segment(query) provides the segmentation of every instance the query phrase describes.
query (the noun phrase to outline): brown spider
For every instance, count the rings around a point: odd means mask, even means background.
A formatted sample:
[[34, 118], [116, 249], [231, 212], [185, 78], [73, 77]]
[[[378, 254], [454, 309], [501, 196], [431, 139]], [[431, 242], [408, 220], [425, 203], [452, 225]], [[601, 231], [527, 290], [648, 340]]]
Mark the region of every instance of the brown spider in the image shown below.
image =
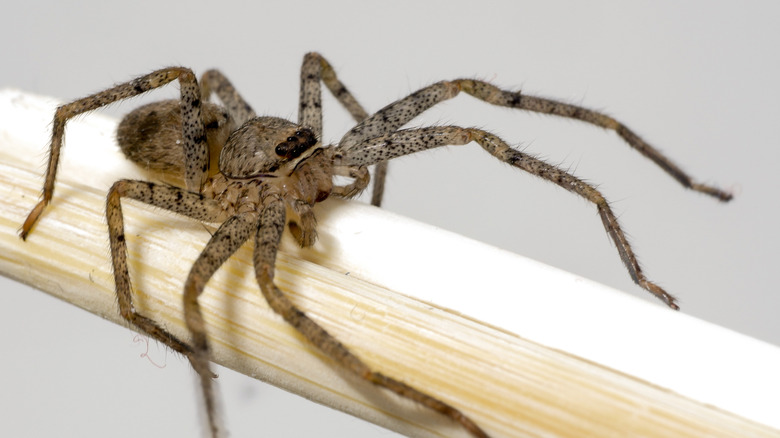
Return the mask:
[[[488, 436], [476, 423], [456, 408], [406, 384], [372, 370], [329, 333], [302, 313], [274, 284], [274, 266], [280, 238], [286, 225], [302, 247], [313, 245], [317, 237], [313, 206], [332, 195], [350, 199], [369, 185], [368, 165], [378, 166], [372, 203], [380, 204], [386, 162], [400, 156], [445, 145], [463, 145], [473, 141], [499, 160], [555, 183], [595, 204], [605, 227], [634, 281], [676, 310], [675, 298], [645, 277], [628, 242], [605, 198], [592, 186], [558, 168], [509, 147], [502, 139], [481, 129], [446, 126], [398, 129], [427, 109], [463, 91], [490, 104], [573, 118], [616, 131], [628, 144], [652, 160], [686, 187], [728, 201], [732, 195], [716, 188], [693, 182], [682, 170], [622, 124], [608, 116], [579, 106], [503, 90], [483, 81], [468, 79], [438, 82], [389, 105], [369, 116], [340, 82], [328, 62], [317, 53], [306, 54], [302, 65], [298, 123], [274, 117], [258, 117], [222, 74], [213, 70], [204, 74], [199, 85], [191, 69], [179, 67], [165, 68], [57, 108], [55, 113], [49, 160], [42, 197], [22, 226], [21, 237], [25, 239], [51, 199], [66, 121], [75, 116], [151, 90], [179, 79], [181, 99], [148, 104], [128, 114], [118, 127], [118, 142], [127, 157], [164, 177], [183, 177], [184, 186], [121, 179], [112, 186], [107, 197], [107, 218], [116, 290], [121, 316], [143, 332], [187, 357], [199, 376], [206, 405], [211, 435], [219, 435], [207, 337], [198, 299], [210, 277], [238, 248], [255, 235], [254, 263], [259, 287], [271, 307], [329, 357], [362, 378], [448, 416], [477, 437]], [[130, 198], [202, 221], [221, 224], [192, 267], [184, 286], [183, 305], [186, 324], [193, 338], [187, 344], [135, 310], [128, 271], [121, 198]], [[321, 81], [359, 122], [335, 145], [321, 145], [322, 130]], [[224, 106], [208, 102], [213, 89]], [[348, 185], [335, 185], [334, 176], [347, 177]]]

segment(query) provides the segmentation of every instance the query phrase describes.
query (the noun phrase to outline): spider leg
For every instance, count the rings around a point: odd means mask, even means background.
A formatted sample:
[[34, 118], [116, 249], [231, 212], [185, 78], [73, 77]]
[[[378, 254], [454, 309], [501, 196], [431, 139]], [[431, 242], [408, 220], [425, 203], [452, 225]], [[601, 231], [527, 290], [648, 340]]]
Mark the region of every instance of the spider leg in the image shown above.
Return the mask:
[[[185, 321], [193, 336], [191, 346], [173, 335], [149, 318], [139, 314], [135, 308], [127, 261], [127, 246], [124, 231], [121, 198], [129, 198], [154, 206], [166, 209], [201, 221], [216, 222], [224, 219], [224, 212], [217, 202], [200, 194], [187, 191], [178, 187], [141, 181], [121, 180], [112, 185], [107, 198], [107, 218], [117, 298], [121, 316], [141, 331], [187, 357], [199, 374], [210, 425], [214, 436], [218, 436], [215, 432], [218, 428], [214, 392], [211, 381], [214, 376], [208, 367], [208, 354], [202, 320], [196, 299], [206, 281], [221, 263], [220, 257], [228, 258], [231, 253], [229, 244], [238, 240], [237, 224], [245, 217], [234, 217], [224, 223], [213, 237], [193, 267], [185, 285], [184, 300]], [[246, 231], [244, 240], [248, 239], [250, 231]]]
[[208, 101], [213, 91], [216, 94], [227, 109], [237, 126], [241, 126], [247, 121], [256, 117], [256, 113], [252, 108], [234, 87], [230, 81], [218, 70], [213, 69], [207, 71], [202, 75], [200, 84], [201, 88], [201, 96], [204, 101]]
[[348, 177], [353, 179], [353, 183], [343, 186], [334, 186], [333, 189], [332, 194], [345, 198], [350, 198], [355, 196], [363, 190], [368, 185], [370, 177], [367, 169], [364, 165], [360, 167], [334, 167], [333, 170], [334, 174], [340, 176]]
[[296, 200], [289, 203], [292, 213], [298, 218], [288, 220], [288, 226], [291, 233], [301, 247], [308, 247], [313, 245], [317, 240], [316, 219], [312, 207], [309, 203], [300, 200]]
[[32, 210], [23, 224], [20, 235], [24, 240], [52, 198], [60, 152], [62, 148], [66, 122], [73, 117], [99, 108], [124, 99], [136, 96], [169, 83], [176, 79], [180, 81], [181, 104], [183, 123], [184, 152], [186, 161], [185, 178], [187, 188], [192, 191], [200, 191], [208, 174], [209, 154], [205, 131], [201, 117], [201, 104], [200, 91], [195, 77], [191, 70], [183, 67], [170, 67], [153, 72], [130, 81], [64, 105], [57, 108], [53, 121], [52, 137], [49, 150], [49, 157], [41, 200]]
[[198, 299], [208, 281], [222, 264], [251, 237], [252, 231], [257, 228], [258, 216], [256, 212], [245, 212], [232, 217], [223, 223], [212, 237], [193, 265], [184, 286], [184, 314], [187, 327], [192, 335], [192, 344], [193, 354], [188, 357], [193, 367], [199, 375], [204, 400], [212, 436], [219, 436], [221, 428], [218, 413], [216, 390], [212, 381], [213, 375], [210, 369], [210, 357], [206, 333], [206, 325], [199, 306]]
[[154, 206], [163, 208], [198, 220], [212, 222], [221, 220], [224, 213], [216, 201], [206, 199], [201, 195], [173, 186], [142, 181], [119, 180], [111, 188], [107, 196], [106, 211], [117, 297], [121, 316], [140, 330], [178, 352], [190, 357], [192, 356], [192, 349], [174, 336], [158, 326], [155, 322], [137, 313], [133, 301], [133, 296], [127, 261], [127, 245], [124, 232], [124, 222], [121, 203], [121, 198], [130, 198]]
[[394, 131], [410, 121], [422, 112], [443, 101], [454, 97], [462, 91], [490, 104], [574, 119], [615, 131], [631, 147], [635, 149], [655, 163], [685, 187], [714, 197], [722, 201], [727, 201], [733, 198], [731, 194], [715, 187], [698, 183], [678, 166], [620, 122], [609, 116], [586, 108], [549, 99], [503, 90], [486, 82], [472, 79], [459, 79], [452, 81], [442, 81], [419, 90], [404, 98], [385, 107], [361, 122], [346, 134], [338, 144], [348, 150], [368, 139], [381, 136]]
[[503, 106], [574, 119], [615, 131], [628, 145], [655, 163], [676, 180], [685, 187], [714, 197], [722, 201], [728, 201], [732, 198], [732, 194], [717, 188], [696, 182], [677, 165], [658, 150], [646, 142], [622, 123], [605, 114], [575, 105], [564, 103], [559, 101], [502, 90], [484, 81], [468, 79], [459, 79], [455, 81], [461, 90], [481, 100], [494, 105]]
[[259, 227], [257, 231], [253, 260], [255, 267], [257, 279], [262, 292], [270, 307], [297, 330], [313, 344], [333, 360], [364, 380], [385, 388], [403, 397], [415, 401], [448, 417], [459, 423], [475, 437], [485, 437], [489, 436], [469, 418], [455, 408], [410, 386], [372, 370], [335, 338], [311, 319], [291, 302], [273, 282], [275, 261], [280, 240], [286, 221], [284, 202], [279, 198], [266, 198], [266, 204], [261, 214]]
[[[367, 118], [368, 114], [351, 93], [338, 78], [333, 68], [324, 57], [317, 53], [313, 52], [305, 54], [301, 70], [301, 83], [299, 107], [299, 124], [312, 128], [318, 137], [322, 138], [322, 123], [321, 82], [325, 84], [332, 94], [350, 113], [356, 122], [360, 122]], [[371, 204], [377, 206], [381, 205], [387, 171], [388, 162], [380, 162], [375, 165], [373, 178], [374, 182]]]
[[493, 134], [479, 129], [450, 126], [441, 126], [397, 131], [393, 133], [368, 140], [344, 152], [337, 150], [335, 158], [335, 165], [345, 165], [366, 166], [381, 160], [388, 160], [404, 155], [445, 145], [464, 145], [474, 140], [489, 153], [500, 160], [546, 180], [550, 181], [578, 195], [595, 204], [607, 232], [615, 244], [622, 260], [634, 282], [660, 299], [675, 310], [679, 309], [674, 298], [660, 287], [646, 278], [630, 245], [607, 201], [597, 189], [563, 170], [512, 148], [505, 142]]

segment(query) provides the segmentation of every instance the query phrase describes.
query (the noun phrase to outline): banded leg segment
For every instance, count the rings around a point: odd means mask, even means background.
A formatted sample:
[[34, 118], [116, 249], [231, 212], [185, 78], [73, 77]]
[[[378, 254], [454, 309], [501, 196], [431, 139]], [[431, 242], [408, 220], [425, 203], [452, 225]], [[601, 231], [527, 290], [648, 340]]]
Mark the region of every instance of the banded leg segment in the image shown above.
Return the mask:
[[[335, 71], [325, 58], [317, 53], [313, 52], [305, 55], [301, 71], [301, 85], [299, 107], [299, 123], [313, 128], [318, 136], [322, 137], [322, 121], [321, 88], [320, 81], [325, 84], [331, 93], [352, 116], [356, 122], [360, 122], [367, 118], [368, 114], [352, 94], [337, 77]], [[384, 161], [375, 164], [373, 179], [373, 188], [371, 204], [377, 206], [381, 205], [384, 189], [388, 163]]]
[[360, 122], [366, 118], [368, 114], [349, 91], [337, 77], [332, 67], [320, 54], [312, 52], [305, 54], [301, 69], [301, 74], [299, 108], [298, 123], [313, 129], [318, 138], [322, 136], [322, 105], [321, 82], [325, 85], [344, 108], [348, 110], [356, 122]]
[[732, 194], [717, 188], [696, 182], [676, 164], [664, 155], [660, 151], [649, 144], [622, 123], [605, 114], [575, 105], [564, 103], [559, 101], [502, 90], [490, 84], [483, 81], [468, 79], [459, 79], [453, 82], [463, 91], [481, 100], [491, 104], [579, 120], [597, 126], [614, 131], [631, 147], [655, 163], [676, 180], [685, 187], [714, 197], [722, 201], [728, 201], [732, 198]]
[[189, 358], [194, 369], [198, 373], [210, 430], [212, 437], [222, 436], [222, 426], [217, 403], [216, 388], [212, 380], [214, 376], [210, 369], [210, 356], [207, 339], [205, 322], [203, 318], [198, 299], [204, 289], [206, 284], [220, 266], [232, 256], [251, 236], [253, 231], [257, 228], [258, 216], [256, 212], [247, 212], [232, 217], [223, 223], [212, 237], [193, 265], [184, 286], [183, 303], [185, 322], [192, 336], [192, 347], [193, 353]]
[[252, 118], [256, 117], [255, 111], [238, 92], [229, 80], [218, 70], [213, 69], [205, 72], [201, 78], [201, 95], [204, 101], [208, 101], [212, 92], [217, 95], [220, 100], [226, 108], [229, 114], [233, 119], [236, 126], [240, 126]]
[[114, 276], [117, 298], [121, 316], [144, 333], [192, 359], [192, 348], [156, 324], [153, 320], [138, 314], [133, 303], [133, 296], [127, 261], [127, 245], [124, 232], [124, 221], [121, 203], [122, 198], [134, 199], [153, 206], [159, 207], [203, 221], [216, 221], [221, 219], [222, 212], [218, 204], [214, 201], [176, 187], [139, 181], [121, 180], [112, 185], [107, 197], [106, 210]]
[[443, 101], [454, 97], [463, 91], [485, 102], [495, 105], [574, 119], [615, 131], [630, 146], [654, 162], [685, 187], [714, 197], [722, 201], [727, 201], [733, 198], [731, 194], [715, 187], [697, 183], [677, 165], [642, 139], [622, 123], [604, 114], [578, 106], [557, 101], [503, 90], [486, 82], [472, 79], [458, 79], [453, 81], [442, 81], [421, 89], [409, 96], [387, 106], [357, 125], [345, 135], [339, 143], [339, 148], [349, 150], [360, 147], [366, 140], [389, 134], [407, 123], [426, 110]]
[[646, 278], [630, 245], [607, 201], [597, 189], [563, 170], [531, 156], [513, 149], [497, 136], [483, 130], [450, 126], [441, 126], [397, 131], [391, 134], [369, 140], [354, 149], [336, 157], [338, 165], [366, 166], [378, 161], [392, 159], [401, 156], [437, 147], [451, 145], [464, 145], [474, 140], [489, 153], [500, 160], [546, 180], [550, 181], [582, 197], [595, 204], [607, 232], [615, 244], [622, 260], [634, 282], [660, 299], [673, 309], [678, 310], [675, 298]]
[[43, 210], [52, 198], [61, 149], [63, 145], [65, 124], [71, 118], [124, 99], [133, 97], [167, 84], [176, 79], [180, 82], [181, 104], [183, 123], [184, 154], [186, 162], [184, 175], [187, 187], [191, 191], [200, 191], [208, 175], [209, 153], [205, 132], [201, 116], [201, 104], [200, 91], [195, 77], [190, 69], [182, 67], [172, 67], [159, 70], [78, 100], [58, 107], [54, 115], [51, 141], [49, 149], [49, 157], [42, 194], [42, 199], [33, 209], [23, 224], [20, 236], [25, 239], [38, 219]]
[[[367, 113], [359, 103], [355, 100], [353, 96], [337, 78], [333, 69], [330, 65], [324, 58], [320, 57], [322, 69], [322, 80], [331, 92], [351, 114], [356, 122], [360, 122], [368, 117]], [[388, 161], [383, 161], [374, 165], [373, 174], [373, 187], [372, 192], [371, 205], [380, 206], [382, 201], [388, 169]]]
[[559, 185], [567, 190], [577, 194], [596, 205], [606, 231], [615, 244], [624, 265], [627, 269], [632, 280], [639, 286], [653, 294], [671, 308], [679, 311], [675, 298], [645, 276], [625, 234], [619, 224], [607, 201], [596, 188], [563, 170], [538, 159], [513, 149], [497, 136], [485, 131], [473, 129], [467, 129], [469, 136], [493, 156], [506, 163]]
[[[214, 376], [208, 367], [208, 350], [205, 338], [205, 329], [196, 299], [208, 279], [224, 260], [231, 255], [230, 244], [241, 239], [240, 232], [235, 231], [246, 218], [238, 216], [226, 221], [212, 238], [209, 244], [193, 267], [185, 284], [184, 299], [185, 321], [192, 336], [192, 345], [186, 344], [153, 321], [137, 312], [133, 303], [133, 294], [128, 270], [127, 251], [121, 202], [121, 198], [130, 198], [157, 207], [163, 208], [201, 221], [216, 222], [224, 220], [224, 212], [217, 202], [200, 194], [187, 191], [178, 187], [141, 181], [122, 180], [115, 183], [110, 190], [107, 199], [107, 219], [116, 291], [121, 316], [144, 333], [186, 356], [199, 375], [212, 436], [221, 436], [213, 385], [211, 381]], [[251, 231], [245, 231], [244, 242], [251, 235]], [[256, 225], [256, 220], [249, 229]]]
[[459, 92], [457, 85], [447, 82], [439, 82], [422, 89], [400, 100], [386, 106], [361, 122], [343, 136], [338, 144], [338, 148], [346, 151], [350, 151], [361, 147], [366, 140], [383, 136], [394, 132], [426, 110], [441, 102], [455, 97]]
[[335, 338], [312, 320], [289, 300], [273, 282], [275, 261], [280, 240], [285, 224], [285, 206], [280, 198], [267, 204], [262, 213], [255, 243], [254, 260], [257, 279], [263, 294], [272, 309], [281, 316], [331, 359], [363, 379], [436, 411], [459, 423], [474, 436], [486, 438], [487, 434], [461, 412], [455, 408], [410, 386], [372, 370]]

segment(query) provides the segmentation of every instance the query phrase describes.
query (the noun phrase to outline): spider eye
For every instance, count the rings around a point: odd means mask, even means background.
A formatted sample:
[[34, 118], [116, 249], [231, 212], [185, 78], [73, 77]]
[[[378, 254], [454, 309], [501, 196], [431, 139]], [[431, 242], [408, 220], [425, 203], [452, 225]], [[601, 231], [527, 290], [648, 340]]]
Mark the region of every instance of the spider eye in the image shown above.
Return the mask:
[[292, 135], [286, 138], [286, 141], [279, 143], [275, 148], [275, 153], [279, 156], [289, 159], [293, 159], [298, 157], [305, 151], [314, 146], [317, 142], [313, 132], [307, 129], [299, 129]]

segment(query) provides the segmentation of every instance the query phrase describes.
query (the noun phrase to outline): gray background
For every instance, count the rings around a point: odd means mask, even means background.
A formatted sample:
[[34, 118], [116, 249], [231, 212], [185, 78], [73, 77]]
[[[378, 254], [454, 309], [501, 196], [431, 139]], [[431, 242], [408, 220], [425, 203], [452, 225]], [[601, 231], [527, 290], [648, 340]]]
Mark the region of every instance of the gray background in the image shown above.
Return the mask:
[[[420, 123], [451, 123], [488, 128], [520, 147], [566, 167], [599, 186], [618, 212], [648, 273], [679, 297], [684, 312], [780, 346], [780, 296], [774, 283], [779, 241], [776, 168], [780, 158], [777, 122], [779, 118], [778, 6], [773, 2], [690, 1], [679, 4], [656, 2], [426, 2], [263, 2], [188, 2], [186, 6], [162, 5], [158, 2], [50, 2], [5, 5], [0, 35], [0, 85], [70, 100], [165, 65], [182, 64], [201, 72], [210, 66], [222, 68], [260, 113], [294, 118], [297, 111], [298, 69], [304, 52], [318, 50], [331, 61], [343, 81], [370, 111], [433, 81], [470, 76], [607, 111], [626, 123], [700, 179], [734, 189], [738, 198], [728, 206], [685, 190], [611, 134], [579, 123], [493, 108], [464, 96], [431, 111]], [[184, 361], [152, 343], [149, 355], [168, 365], [162, 370], [137, 357], [145, 348], [133, 343], [134, 334], [3, 277], [0, 281], [0, 332], [4, 359], [0, 368], [0, 419], [8, 436], [54, 436], [66, 431], [83, 436], [192, 436], [197, 429], [192, 375]], [[387, 209], [517, 252], [642, 297], [646, 295], [631, 283], [592, 206], [565, 191], [497, 163], [474, 145], [418, 155], [394, 162], [388, 182]], [[393, 436], [388, 432], [224, 370], [220, 377], [232, 436]], [[325, 140], [336, 141], [350, 125], [349, 117], [330, 99], [326, 101]], [[135, 105], [127, 103], [107, 111], [119, 115]], [[177, 95], [174, 86], [152, 97]], [[523, 305], [514, 296], [500, 306]]]

